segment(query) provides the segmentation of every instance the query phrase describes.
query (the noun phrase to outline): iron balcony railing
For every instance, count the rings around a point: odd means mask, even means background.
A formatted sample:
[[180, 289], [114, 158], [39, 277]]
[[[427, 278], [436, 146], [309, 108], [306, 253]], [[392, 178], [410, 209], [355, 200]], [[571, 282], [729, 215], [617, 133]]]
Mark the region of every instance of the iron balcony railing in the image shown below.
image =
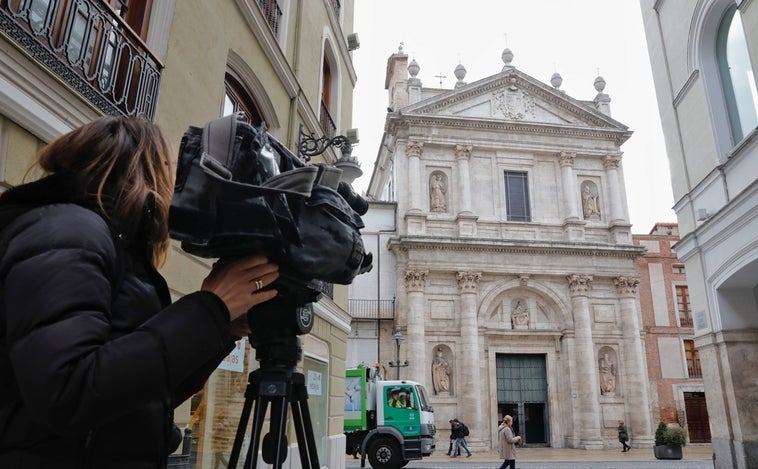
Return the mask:
[[278, 35], [280, 22], [282, 15], [282, 11], [277, 1], [275, 0], [258, 0], [258, 4], [265, 18], [276, 37]]
[[693, 325], [693, 319], [690, 317], [680, 317], [680, 323], [681, 327], [692, 327]]
[[374, 300], [350, 299], [348, 302], [348, 313], [355, 319], [385, 319], [390, 320], [394, 319], [395, 311], [395, 300]]
[[687, 365], [689, 378], [702, 378], [702, 371], [700, 362], [698, 360], [693, 363], [688, 363]]
[[98, 0], [0, 0], [0, 32], [14, 42], [28, 54], [74, 89], [104, 113], [114, 115], [138, 115], [154, 118], [157, 102], [162, 65], [124, 21], [103, 2]]
[[325, 103], [321, 100], [320, 115], [320, 126], [323, 132], [325, 137], [330, 138], [334, 137], [336, 134], [336, 126], [332, 118], [328, 108]]

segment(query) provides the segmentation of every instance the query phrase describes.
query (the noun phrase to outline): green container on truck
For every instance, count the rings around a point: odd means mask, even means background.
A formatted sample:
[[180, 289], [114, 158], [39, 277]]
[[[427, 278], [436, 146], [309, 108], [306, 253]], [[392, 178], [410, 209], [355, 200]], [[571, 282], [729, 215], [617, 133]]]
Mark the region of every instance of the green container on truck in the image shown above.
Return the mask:
[[365, 467], [366, 458], [373, 469], [395, 469], [403, 467], [411, 460], [417, 460], [431, 455], [435, 448], [435, 430], [433, 411], [424, 388], [420, 383], [404, 380], [386, 380], [378, 378], [377, 367], [361, 366], [346, 370], [345, 386], [344, 431], [347, 439], [346, 452], [354, 456], [361, 455], [361, 467]]

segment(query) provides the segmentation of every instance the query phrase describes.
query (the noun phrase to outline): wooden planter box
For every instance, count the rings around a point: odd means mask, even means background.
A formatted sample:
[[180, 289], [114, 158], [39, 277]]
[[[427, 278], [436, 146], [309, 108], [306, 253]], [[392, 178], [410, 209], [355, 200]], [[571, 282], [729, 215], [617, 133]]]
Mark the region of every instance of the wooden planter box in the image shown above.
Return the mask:
[[676, 446], [659, 445], [653, 447], [654, 451], [654, 455], [656, 459], [660, 459], [681, 460], [683, 456], [682, 447]]

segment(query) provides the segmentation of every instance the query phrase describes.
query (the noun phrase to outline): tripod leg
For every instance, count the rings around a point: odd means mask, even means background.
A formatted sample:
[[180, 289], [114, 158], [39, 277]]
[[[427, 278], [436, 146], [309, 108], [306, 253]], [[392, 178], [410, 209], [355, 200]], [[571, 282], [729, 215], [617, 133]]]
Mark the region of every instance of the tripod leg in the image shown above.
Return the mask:
[[272, 400], [271, 411], [269, 425], [269, 432], [264, 436], [262, 454], [264, 463], [272, 464], [273, 469], [280, 469], [287, 456], [288, 448], [288, 442], [286, 436], [287, 407], [284, 397], [279, 397]]
[[305, 469], [317, 469], [320, 467], [318, 457], [310, 414], [307, 401], [307, 389], [304, 382], [304, 377], [300, 372], [293, 374], [293, 394], [294, 398], [291, 402], [292, 409], [302, 466]]
[[[258, 396], [256, 403], [254, 414], [253, 425], [250, 443], [243, 468], [257, 468], [257, 455], [259, 447], [260, 437], [269, 400], [264, 397]], [[230, 468], [237, 467], [229, 465]]]
[[244, 438], [245, 429], [247, 425], [249, 418], [252, 405], [252, 373], [250, 376], [245, 394], [245, 400], [241, 414], [230, 457], [228, 467], [232, 468], [236, 468]]

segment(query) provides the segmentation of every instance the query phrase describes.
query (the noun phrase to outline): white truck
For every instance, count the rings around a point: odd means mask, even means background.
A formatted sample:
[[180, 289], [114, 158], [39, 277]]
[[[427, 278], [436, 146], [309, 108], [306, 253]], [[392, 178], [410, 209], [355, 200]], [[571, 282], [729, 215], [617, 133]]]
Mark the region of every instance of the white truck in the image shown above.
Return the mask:
[[395, 469], [403, 467], [411, 460], [421, 459], [431, 455], [435, 448], [435, 429], [433, 411], [423, 386], [416, 382], [403, 380], [383, 380], [378, 377], [377, 368], [361, 365], [356, 368], [346, 370], [346, 380], [344, 430], [347, 439], [346, 454], [361, 455], [361, 467], [365, 467], [366, 457], [373, 469]]

